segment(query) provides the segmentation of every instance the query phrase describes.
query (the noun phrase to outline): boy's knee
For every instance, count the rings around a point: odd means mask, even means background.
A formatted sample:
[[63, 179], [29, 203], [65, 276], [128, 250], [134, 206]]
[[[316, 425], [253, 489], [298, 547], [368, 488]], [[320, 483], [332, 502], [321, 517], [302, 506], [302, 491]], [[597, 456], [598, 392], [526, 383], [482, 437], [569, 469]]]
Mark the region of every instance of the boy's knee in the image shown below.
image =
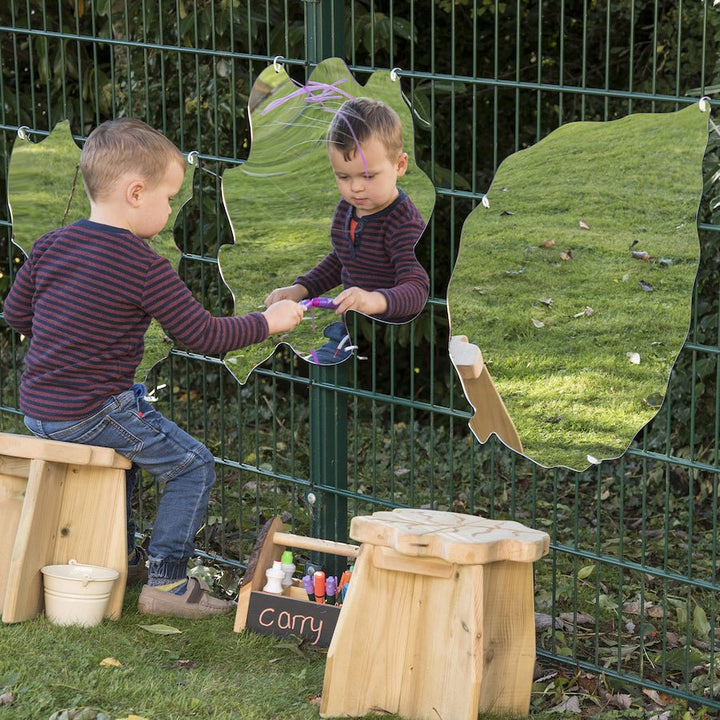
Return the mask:
[[209, 488], [214, 484], [216, 479], [215, 470], [215, 459], [211, 452], [199, 442], [196, 446], [188, 450], [188, 454], [179, 473], [187, 477], [192, 477], [201, 482], [205, 488]]

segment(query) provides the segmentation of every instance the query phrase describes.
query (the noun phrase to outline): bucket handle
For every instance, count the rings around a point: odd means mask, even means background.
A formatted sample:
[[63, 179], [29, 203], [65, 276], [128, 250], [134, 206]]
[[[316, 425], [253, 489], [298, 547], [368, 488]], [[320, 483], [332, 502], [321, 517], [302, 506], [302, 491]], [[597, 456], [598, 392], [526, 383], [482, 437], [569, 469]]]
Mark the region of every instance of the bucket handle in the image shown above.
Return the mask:
[[[87, 575], [82, 578], [84, 588], [88, 586], [90, 579], [90, 577], [91, 576]], [[78, 565], [77, 560], [73, 558], [68, 561], [69, 566], [70, 565]]]

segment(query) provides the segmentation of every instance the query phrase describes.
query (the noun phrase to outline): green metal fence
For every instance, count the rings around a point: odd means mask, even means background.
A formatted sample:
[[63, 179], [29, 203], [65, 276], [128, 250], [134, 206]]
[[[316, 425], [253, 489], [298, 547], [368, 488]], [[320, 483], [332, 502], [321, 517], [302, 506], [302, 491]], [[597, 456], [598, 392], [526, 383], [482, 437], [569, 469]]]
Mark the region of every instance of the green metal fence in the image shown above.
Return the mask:
[[[232, 312], [232, 298], [218, 273], [217, 248], [234, 240], [221, 203], [220, 176], [249, 157], [247, 101], [255, 77], [272, 62], [280, 63], [301, 83], [324, 57], [342, 57], [361, 83], [376, 69], [395, 69], [415, 118], [417, 161], [436, 186], [436, 208], [417, 253], [431, 274], [431, 298], [424, 313], [410, 325], [396, 327], [357, 319], [358, 356], [339, 367], [314, 369], [282, 348], [241, 386], [219, 360], [173, 349], [147, 380], [162, 410], [206, 443], [217, 458], [218, 483], [198, 545], [200, 554], [241, 571], [263, 520], [280, 512], [295, 531], [346, 540], [349, 516], [395, 506], [432, 507], [518, 520], [551, 534], [551, 554], [536, 566], [537, 647], [541, 663], [604, 675], [610, 683], [639, 685], [720, 709], [717, 646], [717, 508], [720, 401], [718, 351], [718, 133], [710, 129], [699, 229], [702, 248], [701, 268], [694, 291], [691, 328], [660, 411], [623, 456], [583, 472], [542, 468], [494, 441], [480, 446], [466, 427], [471, 413], [448, 357], [448, 325], [445, 298], [465, 218], [480, 201], [502, 159], [570, 121], [615, 119], [633, 112], [670, 112], [715, 93], [720, 82], [720, 8], [710, 1], [602, 0], [531, 2], [488, 0], [406, 0], [402, 2], [185, 0], [7, 0], [0, 9], [0, 91], [2, 295], [6, 292], [23, 255], [13, 243], [7, 184], [9, 160], [20, 130], [39, 143], [65, 118], [79, 144], [97, 122], [123, 113], [145, 119], [198, 159], [193, 196], [176, 229], [183, 278], [213, 313]], [[25, 343], [5, 327], [0, 330], [0, 421], [3, 431], [23, 431], [17, 404], [17, 388]], [[142, 523], [151, 523], [157, 488], [145, 477], [137, 503]]]

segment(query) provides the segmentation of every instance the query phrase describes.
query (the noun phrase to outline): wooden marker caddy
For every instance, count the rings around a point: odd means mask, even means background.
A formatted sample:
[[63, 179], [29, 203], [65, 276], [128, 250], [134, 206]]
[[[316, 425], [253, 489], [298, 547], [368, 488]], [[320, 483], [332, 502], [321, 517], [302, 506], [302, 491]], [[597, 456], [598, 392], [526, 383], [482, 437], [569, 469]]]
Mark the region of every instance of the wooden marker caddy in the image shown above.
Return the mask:
[[44, 565], [65, 564], [72, 558], [80, 563], [108, 567], [118, 571], [105, 616], [116, 620], [121, 614], [127, 574], [126, 470], [132, 466], [130, 461], [109, 448], [47, 440], [30, 436], [0, 433], [0, 598], [3, 623], [11, 623], [32, 619], [44, 610], [44, 596], [41, 569]]
[[323, 647], [328, 646], [335, 628], [341, 608], [336, 605], [311, 602], [297, 578], [283, 595], [262, 592], [266, 579], [265, 571], [272, 566], [275, 560], [280, 560], [283, 552], [288, 548], [304, 549], [322, 553], [354, 558], [358, 556], [359, 546], [286, 533], [281, 518], [277, 516], [265, 524], [258, 536], [239, 590], [234, 630], [240, 632], [247, 628], [263, 634], [286, 635], [297, 635], [308, 639], [312, 644]]

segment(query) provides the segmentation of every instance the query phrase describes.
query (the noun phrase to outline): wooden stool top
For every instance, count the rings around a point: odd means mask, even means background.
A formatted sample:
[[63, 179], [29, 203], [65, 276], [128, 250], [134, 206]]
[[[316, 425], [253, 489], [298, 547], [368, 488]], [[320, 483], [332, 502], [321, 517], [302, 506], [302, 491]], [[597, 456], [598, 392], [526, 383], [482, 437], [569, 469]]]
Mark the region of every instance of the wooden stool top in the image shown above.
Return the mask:
[[486, 519], [480, 517], [450, 512], [402, 508], [389, 511], [381, 511], [368, 516], [357, 516], [351, 519], [350, 537], [357, 541], [390, 548], [406, 556], [439, 558], [451, 563], [467, 565], [481, 565], [503, 560], [518, 562], [534, 562], [548, 553], [549, 537], [547, 533], [528, 528], [517, 522]]
[[34, 436], [6, 433], [0, 433], [0, 455], [19, 458], [36, 459], [75, 465], [87, 465], [128, 469], [133, 465], [131, 461], [117, 453], [111, 448], [50, 440], [39, 438]]

